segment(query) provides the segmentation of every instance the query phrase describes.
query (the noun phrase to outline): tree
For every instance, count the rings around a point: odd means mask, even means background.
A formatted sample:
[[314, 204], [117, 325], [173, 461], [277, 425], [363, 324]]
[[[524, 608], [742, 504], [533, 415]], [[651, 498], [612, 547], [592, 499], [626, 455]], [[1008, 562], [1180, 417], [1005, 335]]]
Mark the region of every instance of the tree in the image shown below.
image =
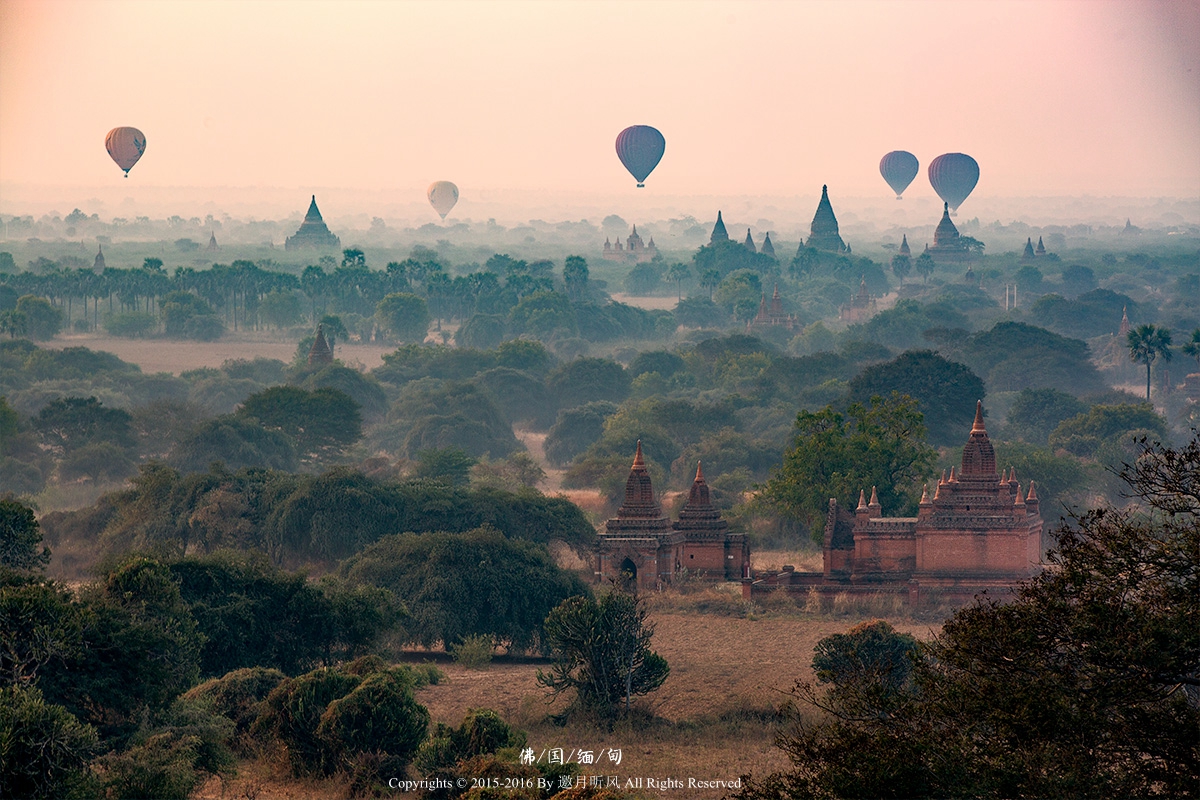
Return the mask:
[[574, 692], [574, 708], [607, 723], [630, 711], [633, 697], [646, 695], [658, 689], [669, 675], [667, 661], [649, 648], [654, 627], [646, 622], [648, 612], [643, 601], [638, 597], [614, 590], [604, 594], [598, 599], [583, 597], [569, 598], [555, 608], [545, 620], [546, 636], [553, 663], [548, 674], [538, 670], [537, 681], [555, 696], [569, 691]]
[[422, 450], [417, 455], [417, 466], [413, 477], [444, 482], [451, 486], [466, 486], [470, 481], [470, 469], [478, 462], [459, 447], [451, 447], [443, 449]]
[[302, 460], [312, 463], [327, 461], [340, 455], [343, 449], [359, 439], [362, 434], [360, 406], [348, 395], [337, 389], [324, 387], [309, 391], [293, 386], [274, 386], [245, 398], [237, 414], [244, 419], [255, 419], [267, 428], [281, 431], [295, 441]]
[[782, 462], [761, 492], [762, 499], [779, 510], [806, 523], [814, 539], [820, 541], [831, 497], [844, 507], [853, 508], [859, 493], [874, 488], [885, 511], [901, 513], [913, 510], [920, 495], [922, 481], [932, 476], [937, 453], [924, 443], [925, 427], [916, 402], [912, 398], [894, 393], [886, 398], [874, 397], [866, 404], [852, 403], [844, 416], [829, 406], [819, 412], [800, 411], [796, 418], [793, 443], [784, 453]]
[[669, 266], [666, 277], [677, 284], [677, 300], [682, 300], [682, 282], [688, 279], [691, 274], [690, 268], [685, 264], [677, 262]]
[[49, 561], [50, 553], [46, 548], [39, 549], [42, 539], [38, 523], [31, 508], [12, 499], [0, 499], [0, 567], [17, 570], [41, 569]]
[[387, 295], [381, 300], [376, 308], [376, 318], [381, 328], [388, 332], [397, 340], [403, 342], [421, 342], [425, 338], [431, 319], [426, 301], [416, 295], [404, 291]]
[[1186, 342], [1182, 345], [1182, 353], [1197, 360], [1198, 367], [1200, 367], [1200, 327], [1192, 332], [1190, 340]]
[[286, 434], [278, 430], [268, 430], [254, 420], [235, 415], [225, 415], [200, 423], [191, 433], [180, 440], [171, 450], [167, 461], [184, 472], [205, 472], [213, 462], [220, 462], [230, 469], [253, 467], [294, 471], [298, 465], [296, 446]]
[[928, 252], [923, 252], [914, 260], [914, 268], [916, 272], [922, 275], [924, 282], [928, 283], [928, 277], [936, 270], [936, 263], [932, 257]]
[[1019, 393], [1011, 405], [1006, 419], [1009, 429], [1016, 432], [1020, 438], [1033, 444], [1044, 445], [1055, 428], [1063, 421], [1087, 412], [1090, 406], [1071, 394], [1051, 388], [1033, 389], [1025, 388]]
[[812, 797], [1119, 797], [1194, 796], [1200, 779], [1200, 623], [1200, 438], [1178, 450], [1144, 442], [1141, 455], [1119, 471], [1135, 504], [1123, 510], [1099, 507], [1063, 523], [1048, 559], [1052, 567], [1020, 586], [1006, 602], [985, 598], [955, 613], [915, 660], [912, 691], [901, 695], [886, 715], [863, 714], [832, 692], [821, 696], [801, 685], [795, 695], [800, 705], [816, 701], [830, 715], [817, 723], [802, 720], [779, 740], [793, 764], [787, 771], [747, 781], [741, 800]]
[[568, 256], [564, 262], [563, 275], [568, 296], [574, 303], [583, 300], [586, 295], [589, 275], [586, 260], [579, 256]]
[[1127, 343], [1131, 360], [1146, 365], [1146, 397], [1149, 402], [1151, 390], [1151, 366], [1160, 356], [1163, 361], [1169, 361], [1172, 357], [1171, 346], [1171, 334], [1169, 329], [1164, 329], [1148, 324], [1144, 324], [1130, 330], [1127, 336]]
[[556, 566], [544, 546], [522, 539], [508, 538], [492, 527], [484, 527], [462, 533], [408, 533], [383, 537], [343, 563], [340, 574], [353, 583], [364, 583], [388, 589], [405, 603], [411, 616], [405, 626], [407, 640], [429, 645], [440, 642], [449, 647], [472, 635], [485, 635], [517, 652], [543, 646], [543, 624], [551, 610], [566, 598], [589, 593], [587, 588], [577, 576]]
[[32, 339], [36, 341], [45, 341], [53, 338], [61, 329], [64, 315], [61, 310], [54, 307], [46, 298], [33, 295], [26, 295], [19, 298], [14, 313], [24, 320], [24, 332]]
[[617, 362], [600, 358], [580, 358], [566, 364], [549, 375], [547, 385], [552, 395], [557, 396], [560, 408], [573, 408], [588, 402], [605, 401], [620, 403], [629, 395], [631, 379], [626, 370]]
[[17, 685], [0, 688], [0, 774], [0, 795], [11, 798], [84, 798], [97, 796], [88, 765], [92, 757], [99, 748], [95, 728], [81, 723], [62, 706], [46, 703], [41, 692], [35, 688]]
[[43, 407], [34, 420], [34, 425], [46, 446], [60, 456], [68, 455], [88, 445], [110, 443], [125, 451], [131, 449], [135, 443], [131, 414], [123, 409], [106, 408], [93, 396], [88, 398], [67, 397], [54, 400]]
[[721, 273], [715, 269], [706, 269], [698, 272], [701, 287], [708, 289], [708, 298], [710, 302], [713, 301], [713, 296], [715, 289], [721, 284]]
[[850, 381], [848, 394], [849, 400], [863, 402], [876, 395], [886, 396], [894, 391], [912, 398], [918, 402], [931, 443], [941, 446], [953, 446], [962, 442], [972, 423], [976, 402], [986, 396], [983, 381], [968, 367], [927, 350], [911, 350], [903, 353], [890, 362], [868, 366]]
[[891, 260], [891, 269], [898, 279], [902, 288], [904, 279], [909, 274], [912, 268], [912, 260], [910, 256], [901, 253], [893, 256]]

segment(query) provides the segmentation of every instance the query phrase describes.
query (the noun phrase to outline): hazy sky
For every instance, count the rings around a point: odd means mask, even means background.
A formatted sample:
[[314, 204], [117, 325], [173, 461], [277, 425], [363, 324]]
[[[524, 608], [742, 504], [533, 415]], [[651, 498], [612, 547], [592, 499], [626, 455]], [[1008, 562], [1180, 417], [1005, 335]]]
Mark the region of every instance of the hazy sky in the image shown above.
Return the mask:
[[[930, 195], [924, 167], [940, 152], [966, 151], [982, 164], [978, 193], [1006, 196], [1055, 195], [1200, 196], [1200, 4], [1192, 0], [1157, 2], [497, 2], [251, 2], [0, 0], [0, 186], [216, 187], [335, 187], [412, 194], [436, 178], [455, 180], [465, 192], [504, 189], [555, 193], [636, 191], [614, 154], [614, 136], [628, 124], [654, 124], [668, 140], [665, 158], [641, 192], [680, 195], [814, 194], [823, 182], [845, 195], [888, 195], [877, 166], [885, 151], [907, 148], [919, 157], [922, 171], [909, 194]], [[119, 124], [139, 127], [148, 137], [147, 153], [126, 181], [103, 149], [104, 134]]]

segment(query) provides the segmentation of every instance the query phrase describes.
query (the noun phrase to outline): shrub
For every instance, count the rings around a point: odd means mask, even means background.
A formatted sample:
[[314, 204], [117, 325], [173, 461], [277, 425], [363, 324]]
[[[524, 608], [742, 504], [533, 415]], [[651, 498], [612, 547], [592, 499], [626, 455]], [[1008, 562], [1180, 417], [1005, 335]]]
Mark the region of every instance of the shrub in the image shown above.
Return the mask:
[[82, 723], [61, 706], [45, 703], [40, 690], [18, 686], [0, 688], [0, 797], [13, 798], [26, 797], [67, 798], [92, 796], [87, 765], [97, 746], [97, 732], [90, 726]]
[[287, 676], [280, 670], [262, 667], [240, 668], [218, 678], [213, 678], [192, 688], [183, 696], [183, 700], [209, 703], [215, 712], [224, 716], [234, 723], [236, 734], [240, 736], [247, 734], [260, 712], [261, 703]]
[[455, 662], [469, 669], [482, 669], [492, 662], [494, 651], [494, 642], [492, 637], [487, 635], [468, 635], [460, 643], [451, 646], [450, 652]]
[[367, 677], [350, 693], [330, 703], [320, 718], [316, 733], [325, 745], [328, 755], [327, 767], [347, 772], [355, 783], [374, 782], [389, 776], [402, 775], [424, 739], [429, 725], [429, 713], [413, 696], [411, 680], [405, 670], [379, 671]]

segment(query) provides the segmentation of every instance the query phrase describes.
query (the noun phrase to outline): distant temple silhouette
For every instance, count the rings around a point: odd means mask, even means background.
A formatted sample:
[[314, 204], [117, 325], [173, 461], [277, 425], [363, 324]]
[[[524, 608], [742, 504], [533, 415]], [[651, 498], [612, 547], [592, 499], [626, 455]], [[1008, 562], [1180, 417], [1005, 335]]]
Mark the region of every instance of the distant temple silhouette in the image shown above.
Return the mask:
[[333, 353], [323, 333], [323, 325], [319, 324], [314, 339], [307, 358], [307, 362], [308, 366], [325, 366], [333, 363], [334, 359]]
[[838, 223], [828, 196], [827, 184], [822, 189], [822, 194], [811, 224], [809, 237], [805, 243], [808, 247], [836, 253], [849, 253], [850, 249], [840, 236]]
[[791, 332], [798, 331], [802, 327], [797, 317], [784, 311], [777, 283], [769, 305], [764, 292], [762, 296], [758, 313], [747, 325], [748, 332], [759, 331], [775, 327], [779, 327]]
[[340, 248], [340, 239], [330, 232], [323, 219], [318, 208], [313, 194], [309, 208], [304, 219], [296, 233], [285, 241], [285, 250], [310, 249], [336, 250]]
[[98, 245], [98, 251], [95, 257], [93, 265], [93, 271], [97, 273], [103, 272], [106, 267], [106, 261], [102, 249], [102, 245]]
[[943, 215], [934, 232], [934, 243], [932, 247], [927, 244], [924, 252], [929, 255], [939, 264], [963, 262], [973, 257], [961, 235], [950, 218], [948, 204], [944, 204]]
[[710, 245], [714, 244], [719, 241], [728, 241], [729, 237], [722, 218], [722, 212], [718, 209], [718, 216], [710, 237]]
[[635, 224], [624, 245], [618, 237], [614, 246], [606, 237], [602, 258], [613, 261], [620, 261], [630, 263], [639, 263], [651, 261], [658, 253], [652, 236], [646, 244], [637, 232]]

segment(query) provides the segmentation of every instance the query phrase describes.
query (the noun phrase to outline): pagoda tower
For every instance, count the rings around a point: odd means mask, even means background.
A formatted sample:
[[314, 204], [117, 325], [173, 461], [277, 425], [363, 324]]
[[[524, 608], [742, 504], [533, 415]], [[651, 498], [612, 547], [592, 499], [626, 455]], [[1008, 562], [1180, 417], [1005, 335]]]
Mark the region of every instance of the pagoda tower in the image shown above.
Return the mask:
[[317, 330], [314, 340], [307, 357], [307, 364], [311, 367], [322, 367], [333, 363], [334, 357], [323, 332], [323, 325], [319, 324]]
[[303, 221], [295, 234], [285, 240], [285, 250], [308, 249], [320, 249], [335, 250], [340, 248], [340, 239], [330, 232], [323, 219], [318, 208], [313, 195], [307, 212]]
[[758, 252], [752, 237], [751, 233], [750, 228], [748, 228], [746, 238], [744, 242], [744, 246], [752, 253], [756, 253]]
[[848, 252], [848, 248], [839, 233], [839, 226], [828, 196], [827, 185], [823, 185], [822, 194], [810, 228], [810, 233], [806, 246], [822, 250], [840, 253]]
[[772, 258], [772, 259], [776, 258], [775, 250], [770, 238], [769, 231], [765, 235], [763, 243], [760, 252]]
[[721, 211], [719, 209], [717, 220], [715, 224], [711, 235], [709, 244], [710, 246], [719, 241], [728, 241], [729, 237], [725, 226], [723, 222]]
[[98, 245], [98, 251], [95, 257], [93, 265], [93, 271], [100, 274], [106, 267], [106, 261], [102, 251], [102, 245]]

